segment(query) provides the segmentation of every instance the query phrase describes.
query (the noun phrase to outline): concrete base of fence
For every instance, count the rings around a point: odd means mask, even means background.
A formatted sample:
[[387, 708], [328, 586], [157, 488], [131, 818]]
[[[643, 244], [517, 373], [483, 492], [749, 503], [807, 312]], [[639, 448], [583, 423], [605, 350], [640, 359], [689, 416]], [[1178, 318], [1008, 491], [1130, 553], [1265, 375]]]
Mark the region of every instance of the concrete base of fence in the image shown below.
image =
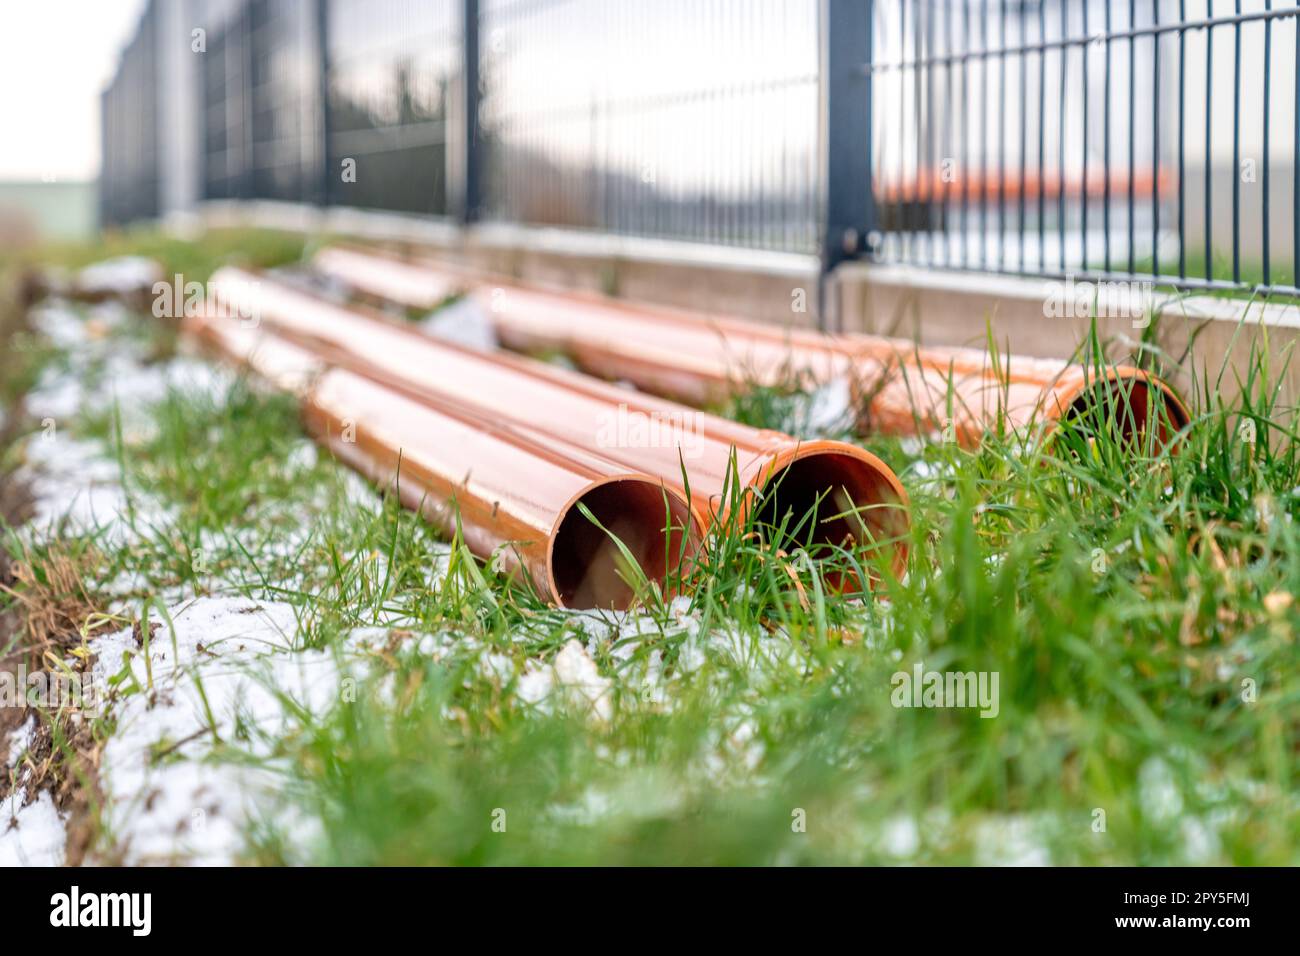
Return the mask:
[[840, 328], [913, 339], [926, 346], [985, 345], [990, 335], [1002, 351], [1051, 358], [1070, 359], [1088, 335], [1095, 316], [1099, 337], [1112, 360], [1126, 359], [1144, 340], [1158, 347], [1168, 359], [1167, 376], [1184, 394], [1216, 381], [1226, 398], [1238, 394], [1253, 348], [1267, 352], [1272, 376], [1283, 379], [1282, 402], [1293, 405], [1300, 397], [1300, 363], [1289, 360], [1300, 334], [1300, 306], [1205, 295], [1179, 295], [1138, 282], [1087, 284], [897, 266], [854, 263], [837, 269], [836, 282]]
[[[1252, 347], [1266, 348], [1273, 376], [1283, 377], [1282, 401], [1290, 405], [1300, 398], [1300, 364], [1288, 361], [1300, 333], [1300, 307], [1204, 295], [1180, 296], [1136, 283], [1108, 283], [1099, 288], [1068, 282], [851, 262], [836, 269], [827, 295], [835, 328], [910, 338], [928, 346], [983, 346], [991, 333], [1001, 350], [1032, 356], [1067, 359], [1075, 355], [1096, 313], [1098, 333], [1113, 360], [1127, 359], [1143, 340], [1154, 342], [1170, 360], [1165, 373], [1184, 394], [1216, 380], [1226, 397], [1237, 393]], [[204, 223], [290, 229], [434, 250], [445, 259], [532, 283], [590, 290], [625, 298], [800, 326], [816, 326], [818, 263], [813, 256], [503, 224], [480, 224], [467, 228], [425, 217], [342, 208], [323, 209], [285, 203], [204, 203], [200, 215]]]

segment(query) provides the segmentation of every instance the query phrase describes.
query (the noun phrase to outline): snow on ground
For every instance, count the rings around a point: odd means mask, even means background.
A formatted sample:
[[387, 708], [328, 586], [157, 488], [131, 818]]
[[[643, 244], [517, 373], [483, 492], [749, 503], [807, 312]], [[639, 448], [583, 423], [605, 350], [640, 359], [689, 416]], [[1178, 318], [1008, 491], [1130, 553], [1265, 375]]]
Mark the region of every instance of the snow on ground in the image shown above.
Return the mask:
[[26, 440], [24, 464], [15, 476], [34, 492], [32, 527], [44, 530], [65, 519], [70, 530], [116, 529], [128, 507], [120, 482], [120, 467], [99, 443], [73, 439], [67, 432], [76, 416], [105, 414], [118, 409], [124, 434], [135, 435], [148, 424], [147, 409], [175, 388], [219, 396], [234, 380], [228, 372], [191, 358], [179, 357], [163, 362], [147, 363], [141, 344], [108, 334], [130, 318], [120, 304], [106, 303], [91, 307], [84, 316], [69, 304], [51, 300], [31, 312], [32, 327], [66, 352], [65, 359], [50, 364], [23, 402], [28, 415], [39, 423], [39, 429]]
[[[226, 596], [185, 600], [179, 589], [158, 595], [167, 604], [170, 624], [154, 611], [148, 654], [129, 626], [89, 640], [95, 659], [91, 680], [113, 728], [101, 756], [99, 773], [107, 834], [124, 863], [228, 864], [238, 860], [250, 821], [268, 804], [280, 781], [268, 756], [284, 734], [293, 709], [320, 715], [339, 698], [347, 677], [359, 682], [366, 672], [365, 647], [386, 640], [386, 628], [363, 628], [344, 638], [341, 652], [295, 649], [299, 621], [293, 605]], [[52, 364], [26, 400], [27, 412], [43, 424], [26, 442], [18, 479], [31, 484], [34, 514], [25, 530], [36, 536], [98, 529], [104, 548], [136, 544], [133, 528], [164, 524], [170, 507], [135, 490], [129, 498], [121, 485], [121, 467], [105, 444], [70, 435], [75, 418], [119, 408], [126, 435], [149, 426], [148, 408], [175, 389], [219, 398], [234, 380], [226, 370], [183, 356], [149, 364], [139, 343], [118, 333], [129, 314], [111, 302], [89, 308], [84, 315], [68, 303], [50, 302], [32, 311], [33, 326], [66, 354]], [[57, 864], [64, 862], [67, 823], [46, 793], [24, 808], [21, 786], [0, 811], [0, 865]], [[295, 557], [315, 528], [305, 517], [298, 531], [264, 542], [262, 557]], [[362, 507], [376, 508], [380, 498], [362, 477], [345, 471], [344, 500]], [[588, 657], [586, 670], [570, 650], [564, 660], [565, 678], [583, 690], [598, 688], [599, 676]], [[14, 766], [28, 746], [36, 719], [10, 734], [6, 766]], [[306, 437], [290, 453], [289, 467], [312, 467], [318, 451]], [[126, 593], [142, 583], [128, 578], [102, 583], [108, 594]], [[445, 559], [430, 569], [430, 586], [436, 588], [448, 565]], [[114, 603], [108, 610], [130, 616], [140, 611]], [[375, 554], [373, 573], [382, 578], [384, 557]], [[135, 511], [136, 525], [125, 519], [128, 507]], [[213, 580], [212, 588], [219, 592], [227, 583]], [[278, 582], [292, 591], [295, 580]]]
[[612, 716], [613, 683], [600, 674], [595, 663], [578, 640], [571, 638], [549, 664], [543, 665], [530, 660], [516, 688], [520, 700], [548, 709], [558, 701], [587, 710], [599, 721], [608, 721]]
[[[295, 609], [287, 604], [228, 597], [204, 597], [169, 608], [170, 625], [154, 616], [148, 651], [130, 626], [90, 641], [95, 657], [91, 679], [103, 715], [111, 718], [113, 729], [101, 755], [98, 780], [103, 799], [103, 822], [121, 862], [128, 865], [178, 863], [208, 865], [238, 863], [249, 821], [272, 801], [279, 780], [268, 758], [290, 724], [290, 710], [321, 715], [366, 673], [365, 644], [385, 632], [371, 628], [353, 633], [341, 653], [293, 650], [297, 622]], [[27, 807], [20, 806], [24, 771], [18, 770], [18, 787], [0, 815], [0, 865], [57, 865], [63, 862], [66, 823], [46, 793]], [[8, 763], [16, 766], [35, 728], [35, 717], [11, 736]]]
[[104, 414], [118, 408], [126, 430], [146, 420], [147, 407], [165, 397], [169, 389], [182, 388], [212, 395], [220, 394], [234, 381], [234, 376], [224, 368], [189, 357], [176, 357], [164, 362], [148, 362], [143, 343], [109, 334], [130, 319], [124, 307], [112, 302], [91, 306], [83, 317], [72, 305], [54, 300], [32, 310], [32, 327], [65, 352], [65, 360], [49, 365], [24, 402], [28, 414], [48, 428], [47, 419], [58, 429], [80, 413]]
[[17, 471], [17, 479], [30, 487], [33, 496], [30, 526], [45, 531], [65, 520], [70, 531], [84, 531], [115, 526], [126, 510], [127, 502], [120, 481], [120, 469], [117, 462], [105, 457], [102, 447], [97, 443], [76, 440], [55, 430], [49, 434], [38, 434], [29, 439], [25, 451], [25, 464]]
[[[340, 662], [326, 653], [291, 650], [298, 623], [292, 606], [218, 596], [173, 604], [168, 610], [175, 630], [159, 620], [147, 656], [128, 628], [92, 639], [94, 688], [104, 696], [112, 679], [117, 697], [106, 705], [115, 727], [105, 747], [100, 770], [108, 831], [129, 862], [232, 863], [243, 844], [248, 815], [271, 782], [249, 770], [239, 755], [265, 751], [266, 741], [277, 739], [289, 699], [315, 712], [336, 699], [341, 681]], [[118, 402], [126, 429], [146, 424], [148, 408], [174, 388], [220, 396], [233, 380], [224, 370], [184, 357], [148, 364], [134, 342], [106, 334], [124, 319], [119, 306], [94, 306], [85, 317], [64, 303], [49, 303], [33, 311], [33, 327], [67, 353], [64, 361], [53, 363], [26, 402], [27, 412], [43, 422], [40, 430], [28, 438], [18, 479], [29, 483], [34, 496], [30, 534], [100, 529], [104, 546], [126, 546], [132, 541], [119, 465], [101, 442], [75, 439], [67, 431], [75, 416], [104, 412]], [[23, 808], [20, 786], [0, 814], [0, 865], [63, 863], [66, 825], [47, 793]], [[10, 735], [6, 766], [15, 766], [30, 743], [35, 718]], [[136, 494], [130, 501], [145, 526], [166, 516], [162, 504]], [[359, 481], [348, 485], [349, 496], [374, 502], [375, 496]], [[299, 453], [309, 465], [314, 449], [305, 439]]]
[[[66, 839], [65, 827], [49, 794], [43, 792], [37, 800], [27, 806], [22, 806], [23, 796], [21, 786], [5, 800], [0, 802], [0, 866], [33, 865], [49, 866], [62, 864]], [[15, 768], [29, 746], [36, 723], [34, 716], [10, 733], [6, 766]]]
[[76, 283], [79, 292], [90, 295], [124, 295], [141, 292], [152, 289], [153, 285], [162, 278], [162, 268], [156, 261], [140, 256], [122, 256], [101, 261], [85, 267], [77, 274]]
[[418, 327], [428, 335], [479, 351], [492, 351], [500, 346], [494, 326], [485, 310], [473, 299], [467, 297], [455, 300], [437, 309], [421, 321]]
[[126, 863], [228, 864], [236, 862], [248, 822], [274, 791], [277, 779], [260, 760], [256, 769], [240, 756], [265, 757], [286, 729], [286, 701], [312, 714], [322, 714], [340, 695], [348, 672], [333, 654], [323, 651], [298, 652], [292, 649], [297, 623], [292, 605], [220, 597], [197, 599], [171, 611], [175, 634], [165, 622], [153, 632], [147, 659], [129, 627], [96, 640], [94, 676], [97, 686], [130, 675], [120, 686], [139, 687], [113, 706], [114, 730], [105, 747], [100, 768], [107, 828]]
[[58, 866], [64, 863], [66, 839], [65, 825], [48, 793], [41, 793], [36, 801], [25, 807], [20, 807], [21, 796], [12, 796], [0, 814], [0, 858], [0, 867], [15, 866]]
[[810, 435], [838, 435], [854, 426], [854, 405], [851, 383], [847, 377], [839, 376], [812, 391], [807, 397], [803, 415], [804, 433]]

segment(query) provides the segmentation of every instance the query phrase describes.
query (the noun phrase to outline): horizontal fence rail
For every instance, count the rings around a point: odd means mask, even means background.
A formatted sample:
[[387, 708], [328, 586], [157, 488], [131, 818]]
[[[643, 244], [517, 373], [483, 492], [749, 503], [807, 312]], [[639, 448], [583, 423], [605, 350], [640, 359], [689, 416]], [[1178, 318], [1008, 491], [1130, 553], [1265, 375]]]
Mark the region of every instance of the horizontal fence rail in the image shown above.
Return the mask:
[[1093, 280], [1135, 280], [1187, 289], [1240, 289], [1295, 295], [1300, 265], [1300, 144], [1297, 10], [1293, 4], [1156, 0], [1022, 0], [875, 0], [872, 51], [859, 68], [871, 79], [874, 153], [870, 186], [878, 204], [871, 229], [876, 259], [935, 267]]
[[[462, 222], [486, 220], [820, 255], [825, 270], [854, 257], [933, 268], [1295, 295], [1300, 266], [1300, 46], [1296, 4], [1261, 0], [496, 0], [175, 0], [182, 32], [160, 28], [159, 0], [151, 0], [102, 103], [104, 123], [103, 221], [116, 225], [165, 213], [163, 143], [176, 134], [165, 117], [194, 116], [197, 199], [269, 199], [395, 211]], [[163, 109], [180, 67], [195, 71], [193, 109]], [[175, 45], [193, 46], [193, 57], [174, 56]]]

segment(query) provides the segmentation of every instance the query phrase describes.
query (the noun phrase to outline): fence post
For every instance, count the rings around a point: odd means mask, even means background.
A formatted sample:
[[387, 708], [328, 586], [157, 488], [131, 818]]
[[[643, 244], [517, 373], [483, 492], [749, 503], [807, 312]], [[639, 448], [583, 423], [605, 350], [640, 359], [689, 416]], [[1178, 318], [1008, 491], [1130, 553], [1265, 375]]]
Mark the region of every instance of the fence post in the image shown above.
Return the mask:
[[867, 236], [877, 227], [871, 180], [871, 76], [873, 0], [822, 0], [819, 22], [821, 89], [820, 141], [823, 206], [822, 212], [823, 230], [820, 245], [819, 322], [824, 330], [838, 327], [838, 317], [832, 322], [829, 298], [830, 272], [841, 262], [857, 257], [867, 246]]
[[315, 18], [318, 64], [318, 98], [319, 104], [318, 127], [318, 156], [321, 176], [318, 186], [318, 200], [320, 206], [328, 206], [333, 202], [335, 176], [339, 173], [333, 168], [330, 150], [331, 135], [330, 127], [329, 80], [329, 34], [328, 11], [329, 0], [316, 0]]
[[462, 0], [461, 61], [460, 90], [453, 107], [456, 120], [447, 139], [447, 152], [449, 211], [462, 225], [477, 221], [481, 212], [482, 147], [479, 128], [480, 82], [479, 0]]

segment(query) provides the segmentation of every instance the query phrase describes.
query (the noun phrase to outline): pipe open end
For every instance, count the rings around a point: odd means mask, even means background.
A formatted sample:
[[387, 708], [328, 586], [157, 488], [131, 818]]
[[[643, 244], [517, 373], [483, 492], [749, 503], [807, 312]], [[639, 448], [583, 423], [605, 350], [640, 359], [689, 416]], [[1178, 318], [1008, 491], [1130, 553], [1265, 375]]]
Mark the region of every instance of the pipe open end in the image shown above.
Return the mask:
[[1116, 369], [1104, 379], [1088, 384], [1071, 400], [1062, 417], [1095, 428], [1101, 423], [1125, 445], [1137, 448], [1145, 446], [1149, 427], [1154, 426], [1155, 448], [1163, 449], [1183, 429], [1190, 423], [1190, 413], [1167, 384], [1138, 370]]
[[[802, 547], [816, 558], [835, 546], [884, 551], [896, 576], [902, 574], [906, 564], [908, 531], [910, 524], [907, 495], [894, 472], [874, 455], [847, 443], [829, 441], [806, 443], [776, 461], [760, 491], [756, 523], [761, 534], [785, 523], [795, 547]], [[831, 582], [837, 587], [847, 582]]]
[[[637, 597], [633, 583], [642, 575], [666, 593], [684, 561], [689, 561], [700, 544], [701, 528], [698, 518], [683, 497], [648, 479], [615, 478], [590, 488], [565, 507], [552, 538], [549, 561], [552, 592], [561, 606], [568, 608], [626, 610]], [[619, 538], [640, 570], [633, 569], [611, 535]], [[584, 514], [580, 504], [590, 512], [599, 526]]]

